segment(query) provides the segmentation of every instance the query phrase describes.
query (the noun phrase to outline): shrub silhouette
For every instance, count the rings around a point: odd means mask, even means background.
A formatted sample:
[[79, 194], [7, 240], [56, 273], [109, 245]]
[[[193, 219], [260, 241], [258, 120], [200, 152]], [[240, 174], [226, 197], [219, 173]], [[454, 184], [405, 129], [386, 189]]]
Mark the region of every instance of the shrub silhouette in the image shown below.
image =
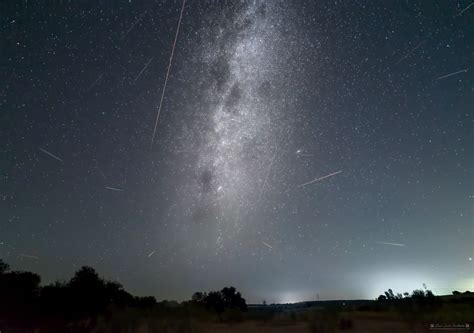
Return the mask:
[[222, 313], [227, 310], [234, 310], [247, 311], [247, 305], [245, 300], [237, 290], [233, 287], [226, 287], [219, 291], [211, 291], [208, 293], [199, 292], [195, 292], [192, 297], [192, 301], [199, 304], [204, 305], [206, 308], [214, 310], [218, 314], [219, 318]]

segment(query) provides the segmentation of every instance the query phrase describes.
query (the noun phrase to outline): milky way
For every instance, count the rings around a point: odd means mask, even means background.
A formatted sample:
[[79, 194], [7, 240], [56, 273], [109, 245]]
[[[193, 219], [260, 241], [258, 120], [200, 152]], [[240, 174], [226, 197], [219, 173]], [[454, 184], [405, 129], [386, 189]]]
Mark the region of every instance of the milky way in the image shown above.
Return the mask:
[[250, 5], [226, 10], [224, 22], [218, 27], [212, 47], [204, 52], [203, 56], [210, 69], [212, 83], [205, 93], [208, 101], [211, 125], [199, 150], [197, 165], [197, 191], [190, 192], [191, 197], [198, 200], [197, 204], [200, 209], [210, 209], [215, 216], [218, 232], [217, 245], [225, 248], [227, 239], [232, 238], [245, 226], [247, 211], [256, 209], [260, 193], [266, 183], [271, 162], [278, 150], [277, 128], [274, 123], [281, 115], [283, 110], [271, 102], [270, 96], [274, 77], [273, 73], [278, 71], [278, 64], [276, 60], [280, 39], [278, 32], [274, 25], [275, 16], [268, 18], [268, 7], [254, 3]]

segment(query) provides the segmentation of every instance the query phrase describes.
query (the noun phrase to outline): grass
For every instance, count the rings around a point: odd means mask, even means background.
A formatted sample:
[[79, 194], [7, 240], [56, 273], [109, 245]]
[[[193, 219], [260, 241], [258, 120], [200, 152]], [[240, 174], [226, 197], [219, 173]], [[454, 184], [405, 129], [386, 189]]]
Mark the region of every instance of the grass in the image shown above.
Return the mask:
[[[374, 303], [369, 306], [354, 308], [343, 307], [311, 308], [300, 310], [280, 310], [269, 307], [261, 311], [250, 311], [245, 313], [235, 310], [229, 310], [218, 315], [201, 307], [190, 304], [170, 307], [166, 306], [157, 306], [150, 309], [128, 308], [120, 308], [112, 307], [94, 323], [85, 320], [83, 330], [71, 330], [71, 332], [116, 333], [223, 333], [243, 332], [248, 333], [318, 333], [341, 332], [366, 333], [391, 332], [429, 332], [429, 323], [474, 323], [474, 301], [449, 302], [445, 301], [433, 304], [405, 303], [387, 303], [382, 306], [378, 303]], [[53, 331], [40, 329], [39, 333]]]

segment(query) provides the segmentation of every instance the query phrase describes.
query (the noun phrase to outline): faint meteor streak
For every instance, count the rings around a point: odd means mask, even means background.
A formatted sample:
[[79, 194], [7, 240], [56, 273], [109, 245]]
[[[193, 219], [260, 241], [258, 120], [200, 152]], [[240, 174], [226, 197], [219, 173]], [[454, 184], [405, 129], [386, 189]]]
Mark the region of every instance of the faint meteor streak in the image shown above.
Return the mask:
[[422, 42], [417, 45], [417, 46], [412, 49], [396, 62], [395, 65], [396, 65], [409, 56], [416, 50], [425, 42], [423, 40]]
[[381, 241], [377, 241], [376, 243], [384, 245], [396, 246], [400, 247], [404, 247], [406, 246], [405, 244], [397, 243], [385, 242]]
[[44, 149], [40, 147], [39, 146], [39, 150], [53, 158], [61, 162], [63, 162], [63, 160], [59, 157]]
[[125, 33], [122, 37], [123, 40], [134, 28], [137, 23], [146, 15], [146, 11], [144, 11], [131, 26]]
[[169, 62], [167, 71], [163, 87], [160, 101], [158, 109], [153, 133], [151, 141], [151, 147], [153, 144], [156, 133], [157, 128], [160, 114], [163, 101], [166, 88], [171, 68], [173, 58], [176, 44], [178, 36], [182, 18], [183, 13], [186, 0], [183, 0], [182, 6], [177, 26], [174, 42], [173, 44]]
[[188, 149], [175, 149], [177, 150], [173, 150], [173, 152], [178, 154], [181, 153], [198, 153], [198, 152], [195, 148], [194, 150]]
[[298, 156], [309, 157], [313, 156], [313, 154], [305, 153], [303, 150], [299, 149], [296, 151], [296, 155]]
[[155, 250], [154, 250], [148, 254], [147, 257], [150, 258], [155, 252]]
[[171, 210], [178, 205], [176, 204], [178, 203], [175, 203], [169, 207], [169, 210]]
[[472, 3], [470, 4], [462, 10], [456, 15], [454, 16], [460, 16], [472, 6], [474, 5], [474, 3]]
[[105, 73], [101, 73], [95, 81], [90, 85], [86, 91], [88, 91], [92, 89], [102, 78], [104, 74]]
[[271, 249], [273, 249], [273, 247], [269, 244], [263, 241], [262, 240], [262, 244], [266, 246]]
[[111, 187], [107, 186], [104, 188], [115, 191], [124, 192], [124, 190], [122, 189]]
[[24, 257], [26, 258], [39, 260], [40, 258], [37, 256], [26, 254], [18, 254], [18, 256]]
[[98, 165], [96, 165], [96, 167], [99, 172], [104, 179], [105, 181], [106, 179], [106, 177], [104, 173]]
[[464, 69], [462, 70], [448, 74], [437, 78], [436, 80], [440, 80], [448, 77], [456, 75], [461, 73], [469, 71], [467, 70], [469, 69]]
[[260, 201], [263, 194], [265, 190], [267, 181], [273, 164], [274, 160], [276, 156], [276, 150], [269, 165], [267, 170], [266, 177], [265, 177], [259, 197], [259, 201]]
[[342, 170], [335, 172], [322, 177], [317, 178], [313, 180], [296, 186], [297, 188], [305, 186], [319, 181], [336, 175], [342, 172]]
[[142, 74], [148, 67], [154, 58], [153, 56], [145, 65], [135, 78], [133, 82], [134, 83], [139, 79]]

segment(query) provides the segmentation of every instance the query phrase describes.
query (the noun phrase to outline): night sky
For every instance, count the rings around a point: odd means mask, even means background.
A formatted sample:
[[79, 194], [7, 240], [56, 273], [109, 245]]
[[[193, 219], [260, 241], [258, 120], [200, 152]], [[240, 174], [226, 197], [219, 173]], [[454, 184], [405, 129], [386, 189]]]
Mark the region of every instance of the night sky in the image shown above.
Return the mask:
[[473, 61], [474, 7], [470, 1], [186, 1], [154, 139], [153, 133], [182, 6], [182, 1], [98, 1], [82, 2], [4, 1], [0, 10], [0, 142], [0, 257], [15, 269], [39, 272], [44, 283], [69, 279], [81, 265], [92, 265], [102, 276], [119, 281], [131, 293], [175, 300], [189, 299], [194, 291], [216, 290], [233, 284], [249, 302], [288, 302], [317, 299], [372, 298], [389, 288], [401, 293], [426, 286], [437, 294], [474, 288], [474, 236]]

